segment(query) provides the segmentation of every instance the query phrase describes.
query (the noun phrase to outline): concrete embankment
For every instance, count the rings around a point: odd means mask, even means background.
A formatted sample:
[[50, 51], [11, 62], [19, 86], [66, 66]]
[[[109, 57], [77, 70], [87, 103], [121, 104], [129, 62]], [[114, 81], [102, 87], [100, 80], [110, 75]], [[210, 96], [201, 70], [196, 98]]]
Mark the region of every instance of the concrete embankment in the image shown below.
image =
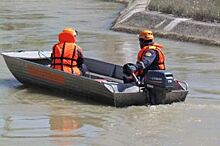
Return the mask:
[[180, 18], [173, 15], [164, 14], [159, 12], [153, 11], [148, 11], [148, 7], [150, 0], [117, 0], [123, 2], [127, 2], [127, 7], [120, 14], [120, 15], [115, 22], [112, 29], [118, 31], [123, 31], [133, 33], [138, 33], [140, 30], [145, 28], [153, 30], [156, 36], [165, 38], [174, 39], [185, 41], [189, 41], [212, 45], [220, 45], [220, 23], [210, 23], [198, 21], [193, 20], [189, 18]]

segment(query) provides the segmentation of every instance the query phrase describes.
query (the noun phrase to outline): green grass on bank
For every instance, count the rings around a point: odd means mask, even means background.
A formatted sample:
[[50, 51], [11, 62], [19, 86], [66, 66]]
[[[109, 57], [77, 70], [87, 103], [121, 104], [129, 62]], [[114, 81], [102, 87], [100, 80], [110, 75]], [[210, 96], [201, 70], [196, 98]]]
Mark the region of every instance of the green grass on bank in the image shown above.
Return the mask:
[[194, 19], [195, 20], [203, 21], [220, 22], [220, 0], [151, 0], [149, 6], [149, 10], [158, 11], [165, 13], [171, 14], [182, 17], [189, 17]]

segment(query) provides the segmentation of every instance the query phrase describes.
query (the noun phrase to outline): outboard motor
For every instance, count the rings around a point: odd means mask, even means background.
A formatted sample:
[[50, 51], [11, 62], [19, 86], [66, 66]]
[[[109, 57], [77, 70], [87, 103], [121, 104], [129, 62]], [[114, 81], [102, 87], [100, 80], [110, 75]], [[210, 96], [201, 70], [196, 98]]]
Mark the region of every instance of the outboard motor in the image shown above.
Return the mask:
[[159, 104], [165, 104], [172, 103], [168, 96], [168, 93], [172, 91], [175, 83], [173, 76], [173, 74], [165, 71], [166, 70], [149, 70], [145, 76], [144, 78], [144, 82], [145, 90], [148, 96], [147, 97], [148, 102], [154, 105]]

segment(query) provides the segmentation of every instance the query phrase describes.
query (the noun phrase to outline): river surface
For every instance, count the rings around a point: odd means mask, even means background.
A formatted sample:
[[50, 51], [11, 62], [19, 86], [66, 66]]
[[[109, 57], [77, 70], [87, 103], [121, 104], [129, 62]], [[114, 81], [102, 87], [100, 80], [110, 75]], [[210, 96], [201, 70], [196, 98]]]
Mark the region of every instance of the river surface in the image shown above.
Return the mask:
[[[9, 71], [2, 57], [0, 57], [0, 146], [37, 146], [41, 145], [46, 146], [119, 146], [134, 146], [154, 145], [175, 146], [179, 145], [188, 146], [203, 145], [216, 146], [220, 145], [220, 47], [206, 46], [198, 44], [174, 41], [164, 39], [156, 38], [156, 41], [164, 45], [164, 51], [166, 55], [166, 61], [167, 69], [172, 72], [177, 79], [187, 81], [189, 85], [190, 91], [185, 102], [168, 105], [150, 106], [132, 106], [125, 108], [117, 108], [109, 106], [100, 105], [92, 102], [86, 102], [71, 100], [64, 95], [50, 92], [43, 89], [35, 89], [22, 86], [12, 75]], [[108, 1], [94, 0], [1, 0], [0, 7], [0, 52], [8, 51], [29, 50], [50, 50], [52, 46], [57, 40], [57, 35], [65, 26], [74, 26], [79, 32], [78, 43], [84, 50], [85, 56], [123, 65], [125, 62], [135, 62], [136, 55], [138, 51], [138, 47], [137, 35], [115, 32], [110, 30], [111, 25], [118, 15], [118, 14], [124, 7], [124, 5]]]

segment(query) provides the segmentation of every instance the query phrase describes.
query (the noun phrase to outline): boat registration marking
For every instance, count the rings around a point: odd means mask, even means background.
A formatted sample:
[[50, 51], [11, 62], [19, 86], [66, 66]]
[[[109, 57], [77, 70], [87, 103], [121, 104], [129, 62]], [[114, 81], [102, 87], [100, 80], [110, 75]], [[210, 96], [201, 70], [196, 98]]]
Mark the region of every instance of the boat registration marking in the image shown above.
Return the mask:
[[27, 73], [32, 76], [36, 77], [42, 80], [48, 80], [46, 81], [52, 82], [54, 83], [63, 85], [64, 83], [64, 76], [57, 74], [56, 74], [52, 72], [47, 70], [43, 70], [40, 68], [35, 67], [28, 65], [27, 68]]

